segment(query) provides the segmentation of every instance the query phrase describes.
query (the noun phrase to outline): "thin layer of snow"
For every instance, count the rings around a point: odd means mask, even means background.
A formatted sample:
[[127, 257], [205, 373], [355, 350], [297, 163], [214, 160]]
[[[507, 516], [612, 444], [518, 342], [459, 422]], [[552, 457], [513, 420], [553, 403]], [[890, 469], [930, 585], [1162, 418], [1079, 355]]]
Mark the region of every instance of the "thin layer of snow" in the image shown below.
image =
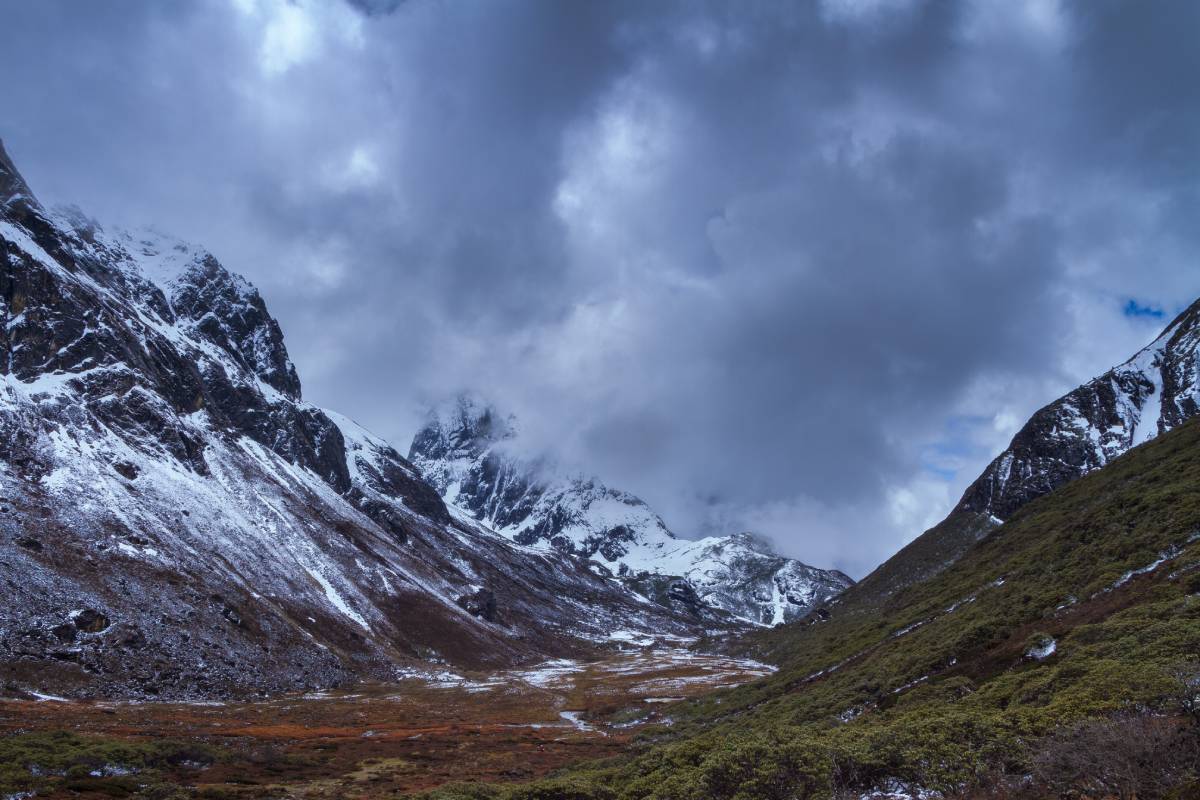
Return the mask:
[[1142, 567], [1128, 571], [1115, 581], [1095, 594], [1093, 597], [1116, 590], [1127, 583], [1135, 577], [1155, 571], [1163, 564], [1178, 557], [1183, 551], [1184, 547], [1193, 543], [1200, 537], [1200, 533], [1193, 533], [1181, 544], [1173, 545], [1159, 553], [1155, 560]]
[[30, 691], [29, 694], [33, 696], [37, 702], [69, 702], [67, 698], [35, 691]]
[[1151, 383], [1153, 388], [1136, 408], [1129, 411], [1133, 423], [1129, 441], [1129, 447], [1135, 447], [1143, 444], [1159, 434], [1159, 420], [1161, 416], [1161, 403], [1155, 404], [1161, 398], [1163, 386], [1163, 375], [1157, 364], [1161, 356], [1161, 347], [1152, 346], [1140, 352], [1126, 365], [1129, 370], [1135, 371]]
[[330, 580], [320, 573], [320, 571], [312, 568], [305, 568], [309, 575], [320, 584], [327, 599], [341, 613], [353, 621], [365, 630], [370, 631], [370, 627], [366, 620], [346, 602], [334, 587]]
[[583, 665], [579, 662], [567, 659], [556, 659], [542, 664], [532, 669], [516, 671], [512, 674], [520, 680], [537, 687], [545, 688], [560, 682], [566, 677], [583, 669]]
[[583, 711], [568, 710], [560, 711], [560, 717], [562, 718], [579, 730], [591, 732], [596, 730], [596, 728], [582, 719]]
[[958, 601], [957, 601], [945, 609], [943, 613], [948, 614], [953, 613], [963, 606], [975, 602], [978, 597], [975, 595], [971, 595]]
[[859, 796], [859, 800], [941, 800], [945, 796], [938, 791], [915, 786], [899, 780], [890, 780], [885, 782], [880, 786]]
[[640, 646], [647, 646], [655, 643], [655, 638], [647, 634], [628, 630], [617, 630], [607, 636], [608, 641], [624, 642]]
[[114, 235], [108, 236], [101, 231], [99, 235], [121, 245], [137, 258], [137, 268], [143, 276], [155, 284], [169, 297], [172, 285], [192, 266], [209, 255], [204, 249], [152, 229], [142, 229], [133, 231], [116, 231]]
[[931, 620], [925, 619], [927, 620], [921, 620], [906, 626], [894, 632], [891, 636], [893, 638], [897, 638], [905, 636], [915, 630], [929, 623]]
[[1042, 644], [1031, 647], [1025, 654], [1028, 657], [1038, 661], [1045, 660], [1054, 654], [1057, 650], [1057, 641], [1052, 638]]

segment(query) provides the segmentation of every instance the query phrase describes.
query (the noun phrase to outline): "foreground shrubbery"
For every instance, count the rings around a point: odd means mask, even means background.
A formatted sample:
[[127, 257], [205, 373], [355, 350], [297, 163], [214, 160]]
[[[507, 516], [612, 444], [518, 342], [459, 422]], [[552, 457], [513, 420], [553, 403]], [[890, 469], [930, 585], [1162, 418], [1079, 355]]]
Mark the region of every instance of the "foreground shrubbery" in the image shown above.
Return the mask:
[[1200, 732], [1187, 717], [1138, 714], [1082, 722], [1041, 737], [1020, 735], [1001, 714], [988, 720], [965, 715], [929, 713], [899, 718], [859, 730], [797, 731], [791, 736], [766, 734], [723, 742], [696, 740], [658, 752], [634, 766], [585, 771], [531, 785], [445, 787], [429, 795], [429, 800], [714, 800], [799, 800], [803, 798], [852, 798], [882, 788], [941, 793], [948, 797], [1047, 797], [1200, 798]]
[[1200, 733], [1189, 718], [1138, 715], [1112, 719], [1092, 720], [1059, 731], [1039, 743], [1032, 759], [1033, 773], [1039, 785], [1060, 795], [1079, 793], [1097, 797], [1142, 798], [1200, 796]]
[[163, 771], [202, 767], [213, 763], [218, 754], [212, 748], [193, 743], [158, 740], [142, 742], [80, 735], [68, 732], [18, 734], [0, 738], [0, 797], [21, 796], [28, 791], [39, 793], [60, 790], [115, 796], [125, 796], [154, 789]]

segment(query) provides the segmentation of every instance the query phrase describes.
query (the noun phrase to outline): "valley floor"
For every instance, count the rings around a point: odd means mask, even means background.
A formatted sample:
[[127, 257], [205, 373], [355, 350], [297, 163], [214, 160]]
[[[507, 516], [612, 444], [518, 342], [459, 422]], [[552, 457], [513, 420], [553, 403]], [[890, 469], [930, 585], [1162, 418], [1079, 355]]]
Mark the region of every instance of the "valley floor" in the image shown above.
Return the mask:
[[696, 653], [673, 647], [623, 652], [594, 662], [552, 661], [528, 669], [486, 674], [433, 671], [417, 673], [397, 683], [245, 703], [159, 703], [71, 702], [48, 698], [0, 701], [0, 796], [12, 797], [35, 787], [44, 796], [172, 796], [173, 791], [210, 798], [283, 796], [305, 798], [379, 797], [432, 788], [452, 781], [527, 781], [569, 764], [617, 754], [647, 724], [670, 724], [671, 701], [750, 681], [771, 670], [755, 661]]

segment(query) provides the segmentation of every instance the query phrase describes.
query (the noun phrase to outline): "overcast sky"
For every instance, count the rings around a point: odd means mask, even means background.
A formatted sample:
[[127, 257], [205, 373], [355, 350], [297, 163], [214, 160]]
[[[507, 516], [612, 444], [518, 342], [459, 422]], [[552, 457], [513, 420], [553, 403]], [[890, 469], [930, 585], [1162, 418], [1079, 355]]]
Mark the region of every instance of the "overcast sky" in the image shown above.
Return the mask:
[[781, 3], [406, 0], [233, 0], [100, 3], [0, 0], [0, 136], [43, 202], [74, 202], [103, 223], [153, 225], [204, 245], [257, 284], [283, 327], [309, 400], [343, 412], [406, 449], [426, 404], [470, 387], [519, 414], [530, 441], [645, 497], [682, 536], [758, 529], [787, 554], [860, 576], [941, 517], [1032, 410], [1132, 354], [1200, 292], [1200, 2], [834, 0]]

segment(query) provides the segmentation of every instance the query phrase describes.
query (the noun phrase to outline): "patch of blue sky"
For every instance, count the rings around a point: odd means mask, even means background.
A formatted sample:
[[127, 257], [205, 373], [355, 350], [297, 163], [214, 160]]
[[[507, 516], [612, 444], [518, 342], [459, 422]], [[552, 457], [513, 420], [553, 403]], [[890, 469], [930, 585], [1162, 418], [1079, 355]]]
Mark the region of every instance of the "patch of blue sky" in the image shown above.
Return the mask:
[[1165, 315], [1164, 310], [1159, 306], [1151, 304], [1142, 304], [1133, 298], [1129, 298], [1123, 308], [1123, 313], [1126, 317], [1135, 318], [1162, 319]]
[[986, 448], [979, 441], [978, 432], [981, 428], [990, 427], [993, 422], [991, 418], [983, 415], [956, 415], [946, 421], [941, 437], [923, 447], [920, 456], [920, 466], [923, 471], [943, 481], [952, 482], [964, 466], [971, 466], [987, 455]]

